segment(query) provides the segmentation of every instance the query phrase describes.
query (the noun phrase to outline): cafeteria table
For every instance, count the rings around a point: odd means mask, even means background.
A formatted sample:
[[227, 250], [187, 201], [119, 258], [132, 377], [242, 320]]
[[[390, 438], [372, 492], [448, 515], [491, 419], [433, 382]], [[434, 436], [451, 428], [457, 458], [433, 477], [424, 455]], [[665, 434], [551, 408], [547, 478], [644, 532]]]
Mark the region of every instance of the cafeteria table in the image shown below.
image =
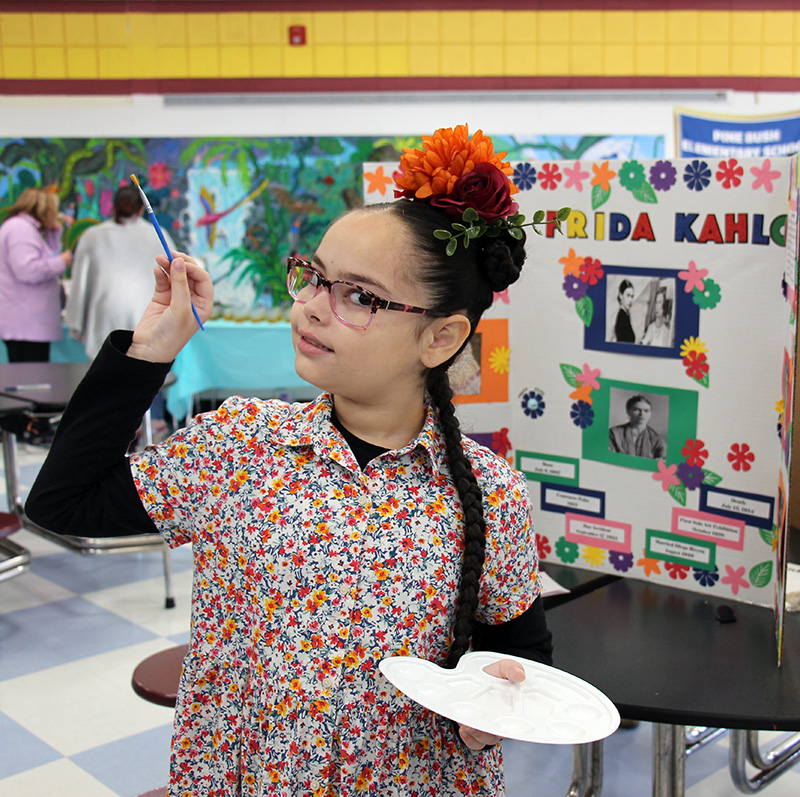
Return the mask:
[[[771, 609], [632, 579], [619, 579], [547, 610], [547, 622], [554, 639], [554, 665], [593, 684], [612, 700], [624, 718], [655, 723], [653, 739], [653, 797], [677, 797], [684, 794], [684, 768], [686, 753], [686, 729], [697, 727], [731, 729], [730, 766], [733, 782], [743, 793], [753, 793], [800, 760], [800, 735], [795, 735], [767, 754], [758, 753], [757, 731], [800, 731], [800, 615], [786, 613], [782, 665], [777, 664], [774, 615]], [[593, 773], [602, 779], [601, 742], [586, 751], [580, 762], [575, 756], [575, 768], [584, 767], [581, 797], [601, 793], [592, 780]], [[753, 779], [745, 774], [745, 758], [761, 770]]]
[[[165, 607], [175, 607], [169, 551], [161, 536], [156, 533], [118, 537], [103, 537], [60, 535], [41, 527], [26, 516], [21, 498], [16, 453], [16, 435], [4, 428], [2, 432], [3, 454], [9, 509], [19, 516], [25, 528], [61, 546], [84, 555], [111, 553], [132, 553], [159, 551], [163, 554], [165, 585]], [[72, 394], [89, 367], [89, 363], [46, 363], [0, 363], [0, 395], [28, 402], [32, 414], [57, 415], [64, 410]]]

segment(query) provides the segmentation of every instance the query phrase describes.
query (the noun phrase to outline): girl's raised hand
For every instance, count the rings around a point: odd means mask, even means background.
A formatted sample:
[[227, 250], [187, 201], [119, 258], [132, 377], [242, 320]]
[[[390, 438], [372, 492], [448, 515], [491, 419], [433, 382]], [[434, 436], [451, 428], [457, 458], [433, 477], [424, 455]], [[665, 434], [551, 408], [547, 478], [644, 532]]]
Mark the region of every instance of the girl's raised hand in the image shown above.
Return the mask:
[[[496, 677], [517, 683], [525, 680], [525, 670], [519, 662], [509, 659], [502, 659], [483, 668], [485, 672]], [[502, 738], [464, 725], [459, 725], [459, 733], [466, 746], [473, 750], [480, 750], [487, 746], [491, 746], [500, 742]]]
[[154, 270], [156, 282], [154, 295], [133, 333], [133, 341], [127, 352], [128, 356], [153, 362], [171, 362], [199, 328], [192, 310], [192, 302], [204, 324], [211, 315], [213, 303], [213, 286], [209, 274], [189, 256], [183, 253], [173, 252], [174, 259], [170, 262], [165, 256], [159, 255], [156, 259], [158, 265]]

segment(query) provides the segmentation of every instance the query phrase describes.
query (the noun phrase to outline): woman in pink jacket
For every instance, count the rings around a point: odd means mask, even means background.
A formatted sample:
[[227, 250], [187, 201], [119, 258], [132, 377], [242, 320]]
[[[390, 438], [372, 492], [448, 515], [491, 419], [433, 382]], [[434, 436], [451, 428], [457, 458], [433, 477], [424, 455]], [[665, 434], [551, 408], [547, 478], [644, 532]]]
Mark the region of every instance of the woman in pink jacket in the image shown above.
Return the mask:
[[60, 284], [60, 278], [72, 261], [72, 254], [69, 250], [61, 251], [61, 226], [58, 216], [58, 196], [45, 188], [29, 188], [24, 191], [12, 206], [6, 219], [0, 227], [0, 337], [6, 344], [9, 362], [48, 361], [50, 341], [62, 339]]

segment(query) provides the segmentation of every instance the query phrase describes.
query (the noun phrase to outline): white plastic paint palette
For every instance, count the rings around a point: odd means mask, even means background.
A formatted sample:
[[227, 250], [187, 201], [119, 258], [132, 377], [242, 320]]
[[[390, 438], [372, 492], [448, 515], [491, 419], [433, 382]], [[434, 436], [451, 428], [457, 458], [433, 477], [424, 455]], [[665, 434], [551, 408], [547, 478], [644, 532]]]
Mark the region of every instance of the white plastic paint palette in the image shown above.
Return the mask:
[[[592, 742], [606, 737], [616, 730], [620, 722], [620, 715], [611, 701], [592, 685], [566, 672], [522, 658], [482, 651], [465, 654], [454, 670], [443, 669], [431, 662], [413, 657], [387, 657], [380, 662], [379, 668], [391, 683], [410, 698], [432, 711], [467, 726], [502, 737], [537, 743], [556, 744], [575, 744]], [[512, 659], [521, 663], [526, 671], [525, 682], [513, 683], [486, 673], [483, 668], [502, 659]]]

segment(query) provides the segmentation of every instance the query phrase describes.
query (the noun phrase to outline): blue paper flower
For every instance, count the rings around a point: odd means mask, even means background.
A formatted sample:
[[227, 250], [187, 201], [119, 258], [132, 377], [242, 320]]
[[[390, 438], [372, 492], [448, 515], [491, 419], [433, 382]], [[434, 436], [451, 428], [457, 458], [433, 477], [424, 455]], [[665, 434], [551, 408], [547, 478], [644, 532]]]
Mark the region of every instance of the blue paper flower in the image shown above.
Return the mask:
[[705, 161], [694, 160], [685, 167], [683, 178], [687, 186], [690, 190], [701, 191], [709, 184], [712, 173]]
[[719, 574], [716, 567], [712, 570], [706, 570], [695, 568], [693, 568], [693, 575], [696, 581], [703, 587], [713, 587], [719, 579]]
[[531, 391], [524, 394], [521, 403], [525, 415], [532, 418], [538, 418], [543, 414], [545, 407], [545, 403], [542, 395], [535, 391]]
[[529, 162], [520, 162], [515, 168], [512, 177], [512, 182], [521, 190], [529, 190], [537, 182], [536, 170]]
[[574, 424], [582, 429], [585, 429], [592, 425], [594, 417], [594, 411], [589, 403], [582, 401], [573, 402], [570, 412], [570, 416]]

